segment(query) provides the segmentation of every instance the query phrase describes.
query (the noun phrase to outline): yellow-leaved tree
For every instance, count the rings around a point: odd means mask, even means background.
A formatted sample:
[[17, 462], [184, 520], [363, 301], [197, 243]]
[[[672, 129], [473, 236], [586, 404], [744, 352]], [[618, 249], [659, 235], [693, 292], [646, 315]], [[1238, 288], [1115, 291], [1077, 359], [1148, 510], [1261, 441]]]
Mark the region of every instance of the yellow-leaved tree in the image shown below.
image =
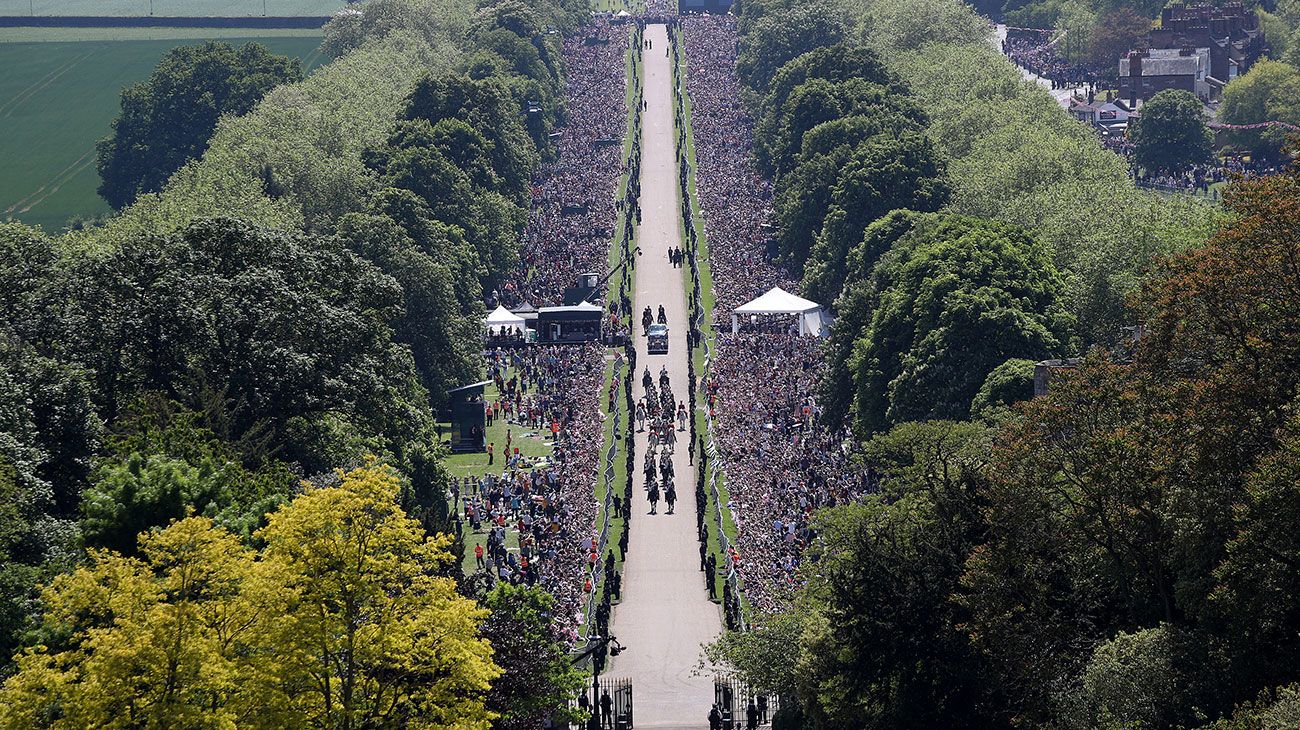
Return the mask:
[[340, 487], [311, 490], [274, 514], [258, 536], [267, 543], [258, 570], [260, 600], [277, 616], [256, 626], [259, 655], [250, 665], [262, 720], [276, 727], [320, 727], [339, 728], [406, 727], [457, 730], [487, 730], [490, 718], [482, 703], [490, 681], [500, 675], [488, 643], [478, 636], [478, 626], [488, 613], [456, 593], [454, 580], [436, 575], [436, 570], [449, 559], [449, 537], [426, 538], [419, 523], [405, 515], [397, 504], [399, 482], [389, 470], [372, 466], [349, 473]]
[[38, 645], [19, 656], [16, 674], [0, 689], [0, 723], [5, 727], [102, 728], [234, 727], [238, 721], [237, 685], [238, 661], [231, 649], [255, 618], [241, 591], [254, 557], [233, 535], [204, 518], [194, 517], [177, 522], [163, 532], [141, 535], [141, 558], [127, 558], [108, 551], [91, 551], [89, 565], [54, 580], [44, 591], [45, 633], [55, 647]]
[[89, 564], [53, 581], [43, 592], [45, 644], [29, 649], [18, 658], [17, 671], [0, 689], [0, 728], [427, 728], [431, 730], [487, 730], [492, 718], [484, 706], [485, 691], [500, 672], [478, 627], [487, 612], [456, 593], [454, 582], [435, 573], [449, 559], [447, 537], [429, 538], [396, 504], [400, 481], [387, 467], [371, 465], [341, 475], [338, 486], [310, 489], [272, 515], [258, 535], [264, 546], [256, 552], [206, 518], [191, 517], [140, 537], [141, 557], [129, 559], [108, 551], [91, 552]]

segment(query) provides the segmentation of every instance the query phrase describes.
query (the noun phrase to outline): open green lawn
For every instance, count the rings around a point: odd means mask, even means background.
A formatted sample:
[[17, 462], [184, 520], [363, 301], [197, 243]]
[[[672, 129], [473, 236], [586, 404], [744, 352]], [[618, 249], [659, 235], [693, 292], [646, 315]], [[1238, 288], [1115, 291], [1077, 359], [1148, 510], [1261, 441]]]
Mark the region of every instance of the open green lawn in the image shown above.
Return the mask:
[[[550, 457], [552, 451], [549, 433], [540, 429], [525, 428], [498, 418], [486, 430], [485, 442], [494, 444], [493, 464], [489, 465], [488, 453], [451, 454], [444, 459], [444, 465], [450, 475], [457, 478], [468, 476], [478, 477], [491, 472], [499, 475], [506, 467], [503, 458], [508, 430], [511, 441], [511, 450], [518, 448], [521, 454], [530, 460]], [[474, 533], [467, 522], [464, 542], [463, 567], [468, 574], [475, 571], [474, 546], [485, 542], [485, 532]], [[486, 401], [496, 400], [500, 394], [495, 385], [489, 384], [483, 393]], [[513, 530], [507, 530], [507, 548], [518, 549], [517, 533]], [[449, 434], [449, 424], [443, 423], [443, 434]], [[448, 436], [443, 437], [444, 442], [448, 441]]]
[[[270, 38], [289, 37], [321, 39], [322, 33], [321, 29], [300, 29], [192, 28], [143, 27], [139, 28], [113, 27], [8, 27], [0, 29], [0, 44], [8, 43], [154, 40], [167, 40], [193, 43], [205, 40], [247, 41], [252, 40], [263, 42]], [[256, 35], [256, 39], [250, 38], [250, 34]]]
[[[107, 213], [110, 209], [96, 194], [99, 180], [95, 165], [95, 143], [107, 135], [119, 107], [120, 90], [147, 77], [167, 50], [187, 42], [182, 40], [142, 40], [132, 41], [0, 43], [0, 133], [0, 220], [13, 219], [42, 227], [50, 233], [59, 232], [73, 216], [89, 217]], [[259, 40], [273, 52], [298, 57], [308, 70], [328, 60], [318, 53], [319, 37], [244, 38], [229, 40], [233, 43]]]
[[163, 17], [235, 17], [268, 15], [274, 17], [327, 16], [345, 6], [345, 0], [264, 0], [229, 0], [152, 0], [93, 0], [0, 0], [0, 16], [146, 16], [151, 15]]

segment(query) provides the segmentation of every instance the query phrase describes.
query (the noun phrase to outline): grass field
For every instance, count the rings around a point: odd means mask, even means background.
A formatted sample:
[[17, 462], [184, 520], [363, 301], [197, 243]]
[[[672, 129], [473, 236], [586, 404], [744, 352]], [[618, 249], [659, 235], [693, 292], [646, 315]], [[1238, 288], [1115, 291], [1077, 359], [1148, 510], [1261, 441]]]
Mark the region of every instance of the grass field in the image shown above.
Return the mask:
[[[251, 30], [247, 28], [174, 28], [76, 27], [0, 27], [0, 44], [9, 43], [156, 40], [194, 42], [205, 40], [256, 40], [263, 42], [269, 38], [291, 37], [320, 39], [322, 35], [321, 29], [261, 29]], [[256, 39], [249, 38], [250, 34], [256, 34]]]
[[[12, 218], [58, 233], [73, 216], [96, 216], [110, 211], [96, 193], [99, 180], [95, 165], [94, 143], [106, 136], [119, 107], [119, 93], [123, 88], [146, 78], [167, 50], [187, 41], [178, 40], [0, 43], [0, 152], [0, 220]], [[326, 60], [317, 51], [319, 37], [240, 38], [262, 42], [273, 52], [298, 57], [308, 70]]]
[[215, 17], [236, 17], [268, 15], [273, 17], [328, 16], [346, 5], [345, 0], [265, 0], [265, 7], [263, 0], [151, 0], [117, 0], [0, 0], [0, 16], [108, 16]]

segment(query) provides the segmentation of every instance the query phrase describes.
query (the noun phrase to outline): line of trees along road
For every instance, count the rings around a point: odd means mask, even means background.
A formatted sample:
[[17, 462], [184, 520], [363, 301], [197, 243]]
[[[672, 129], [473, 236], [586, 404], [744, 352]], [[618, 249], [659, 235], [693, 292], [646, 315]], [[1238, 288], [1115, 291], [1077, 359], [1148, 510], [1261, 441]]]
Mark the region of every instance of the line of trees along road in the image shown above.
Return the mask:
[[[210, 139], [155, 193], [150, 182], [116, 218], [55, 240], [17, 223], [0, 226], [0, 652], [20, 655], [0, 693], [0, 726], [182, 725], [487, 727], [529, 727], [566, 702], [576, 680], [546, 623], [551, 597], [529, 589], [477, 597], [493, 610], [484, 630], [503, 645], [498, 668], [478, 631], [486, 613], [453, 594], [457, 566], [439, 533], [449, 526], [435, 415], [448, 387], [477, 375], [483, 294], [513, 267], [529, 201], [528, 180], [549, 149], [549, 134], [564, 117], [561, 39], [587, 18], [585, 3], [505, 0], [478, 6], [440, 0], [373, 0], [330, 21], [323, 45], [337, 60], [299, 82], [276, 86], [247, 114], [221, 116]], [[376, 566], [334, 586], [310, 585], [345, 564]], [[335, 554], [304, 545], [329, 533], [346, 536]], [[147, 134], [139, 144], [170, 144]], [[142, 86], [132, 96], [166, 91]]]
[[[850, 423], [861, 442], [858, 457], [879, 488], [860, 504], [825, 510], [803, 564], [803, 584], [782, 613], [757, 618], [752, 632], [727, 634], [708, 651], [784, 701], [776, 726], [825, 728], [1034, 727], [1074, 728], [1292, 728], [1300, 715], [1299, 544], [1292, 536], [1300, 494], [1296, 425], [1300, 312], [1294, 304], [1300, 172], [1233, 185], [1224, 210], [1135, 190], [1122, 164], [988, 45], [986, 24], [957, 2], [747, 0], [740, 7], [740, 69], [756, 124], [755, 157], [776, 188], [774, 255], [802, 274], [807, 292], [836, 303], [837, 321], [827, 348], [826, 416]], [[1078, 367], [1054, 374], [1048, 395], [1029, 401], [1034, 359], [1088, 350]], [[872, 156], [873, 136], [882, 130], [914, 152]], [[854, 209], [868, 219], [836, 223], [836, 204], [857, 199]], [[1146, 324], [1138, 343], [1117, 339], [1120, 324]]]

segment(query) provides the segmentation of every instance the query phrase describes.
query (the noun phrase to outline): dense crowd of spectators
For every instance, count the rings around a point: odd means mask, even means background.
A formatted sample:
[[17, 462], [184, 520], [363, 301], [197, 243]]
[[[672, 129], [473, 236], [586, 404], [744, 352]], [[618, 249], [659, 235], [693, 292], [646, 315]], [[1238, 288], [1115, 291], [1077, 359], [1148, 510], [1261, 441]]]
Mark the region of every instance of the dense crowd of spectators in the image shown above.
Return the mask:
[[1051, 82], [1052, 89], [1063, 89], [1094, 84], [1099, 80], [1099, 74], [1093, 69], [1084, 64], [1070, 62], [1058, 55], [1055, 47], [1050, 41], [1050, 31], [1044, 31], [1038, 35], [1015, 37], [1008, 37], [1002, 44], [1002, 52], [1006, 55], [1018, 66]]
[[1166, 191], [1205, 195], [1210, 195], [1214, 185], [1232, 180], [1236, 176], [1251, 177], [1272, 175], [1280, 171], [1277, 167], [1266, 162], [1245, 162], [1238, 158], [1226, 157], [1210, 165], [1197, 165], [1181, 173], [1151, 174], [1142, 174], [1134, 173], [1136, 182], [1143, 187]]
[[868, 486], [865, 473], [848, 465], [850, 439], [847, 433], [827, 431], [819, 422], [820, 410], [813, 391], [821, 374], [822, 342], [819, 338], [785, 334], [741, 334], [720, 336], [717, 356], [707, 384], [709, 406], [714, 414], [717, 451], [723, 461], [731, 513], [737, 525], [738, 568], [745, 583], [744, 591], [750, 605], [768, 612], [776, 608], [782, 595], [795, 584], [802, 553], [813, 536], [810, 523], [814, 511], [856, 499]]
[[733, 16], [683, 16], [680, 21], [688, 67], [686, 87], [692, 104], [691, 120], [696, 150], [696, 187], [704, 218], [704, 230], [709, 244], [709, 259], [716, 298], [714, 322], [727, 323], [734, 309], [776, 285], [794, 292], [796, 285], [767, 261], [766, 252], [772, 195], [770, 183], [757, 172], [750, 159], [753, 123], [741, 101], [739, 81], [735, 71], [738, 36]]
[[565, 288], [574, 286], [578, 275], [589, 271], [604, 272], [615, 221], [615, 193], [622, 166], [622, 144], [627, 126], [625, 57], [631, 26], [615, 26], [596, 18], [584, 32], [566, 39], [564, 47], [566, 70], [566, 124], [558, 130], [557, 159], [541, 166], [532, 188], [532, 208], [521, 246], [519, 266], [488, 304], [504, 303], [509, 308], [525, 302], [535, 306], [558, 304]]
[[[489, 468], [481, 474], [453, 479], [451, 496], [467, 547], [474, 552], [477, 570], [489, 579], [541, 586], [557, 599], [553, 628], [570, 642], [577, 642], [596, 559], [598, 526], [595, 493], [603, 434], [603, 416], [600, 405], [605, 351], [597, 343], [526, 347], [497, 347], [489, 341], [484, 352], [486, 372], [499, 394], [485, 404], [488, 426], [503, 418], [510, 434], [506, 442], [489, 445]], [[532, 188], [532, 208], [521, 248], [521, 264], [498, 292], [493, 292], [489, 305], [556, 304], [582, 272], [604, 271], [616, 219], [615, 192], [622, 165], [621, 152], [626, 123], [624, 56], [632, 29], [597, 20], [584, 33], [565, 40], [567, 123], [558, 130], [558, 157], [541, 167]], [[529, 458], [518, 448], [523, 439], [543, 439], [552, 447], [547, 458]]]
[[647, 21], [664, 20], [671, 18], [677, 14], [677, 0], [646, 0], [644, 4], [644, 10], [642, 14]]
[[[588, 586], [586, 581], [593, 551], [593, 529], [597, 516], [594, 496], [603, 431], [599, 397], [604, 368], [603, 351], [597, 344], [487, 350], [485, 356], [489, 378], [497, 384], [500, 396], [487, 404], [491, 420], [503, 419], [510, 429], [511, 441], [494, 445], [492, 470], [477, 476], [453, 479], [452, 500], [467, 529], [465, 540], [474, 547], [478, 569], [489, 574], [492, 579], [541, 586], [557, 598], [556, 627], [568, 640], [575, 641]], [[544, 438], [553, 445], [549, 457], [538, 459], [524, 457], [517, 445], [525, 438]], [[507, 532], [514, 532], [514, 541], [507, 540]]]
[[[788, 322], [772, 322], [740, 334], [720, 336], [706, 386], [707, 403], [730, 499], [728, 507], [739, 531], [733, 552], [723, 557], [742, 577], [745, 599], [761, 612], [776, 609], [783, 593], [796, 583], [802, 552], [812, 538], [810, 520], [814, 510], [854, 499], [866, 486], [865, 475], [849, 466], [847, 435], [822, 428], [814, 390], [821, 376], [823, 359], [820, 339], [788, 334]], [[715, 323], [728, 323], [734, 308], [775, 285], [797, 292], [798, 284], [766, 258], [771, 191], [751, 163], [752, 123], [742, 106], [735, 68], [737, 37], [734, 17], [694, 16], [681, 19], [697, 162], [696, 182], [709, 246], [709, 260], [716, 294]]]

